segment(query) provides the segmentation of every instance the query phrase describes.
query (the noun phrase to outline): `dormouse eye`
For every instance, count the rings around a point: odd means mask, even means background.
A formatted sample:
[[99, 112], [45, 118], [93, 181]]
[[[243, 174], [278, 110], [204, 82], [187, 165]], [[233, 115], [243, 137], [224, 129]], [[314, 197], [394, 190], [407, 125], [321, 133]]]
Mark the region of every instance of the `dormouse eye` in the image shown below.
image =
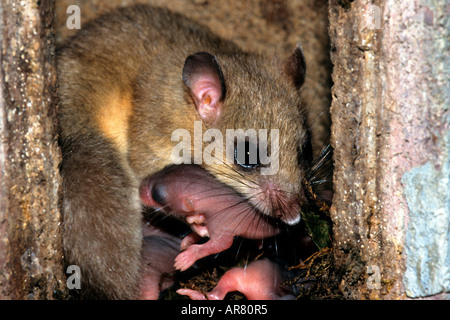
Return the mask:
[[163, 206], [166, 204], [168, 195], [167, 194], [166, 190], [163, 184], [159, 184], [155, 183], [152, 190], [151, 195], [154, 201], [158, 203]]
[[236, 144], [234, 152], [235, 163], [245, 169], [254, 169], [260, 166], [259, 151], [257, 146], [249, 141], [244, 141], [246, 142], [241, 142]]

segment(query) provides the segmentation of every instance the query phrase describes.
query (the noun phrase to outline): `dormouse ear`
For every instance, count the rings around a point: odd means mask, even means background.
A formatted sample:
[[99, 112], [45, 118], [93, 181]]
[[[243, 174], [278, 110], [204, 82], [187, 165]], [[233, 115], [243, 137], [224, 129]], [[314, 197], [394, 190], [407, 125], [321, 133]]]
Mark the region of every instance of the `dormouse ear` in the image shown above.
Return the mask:
[[298, 43], [292, 55], [285, 61], [284, 66], [284, 74], [289, 77], [294, 86], [298, 89], [303, 85], [305, 79], [306, 69], [305, 59], [301, 45]]
[[202, 119], [209, 123], [214, 123], [220, 115], [222, 106], [223, 99], [225, 98], [226, 89], [221, 69], [215, 57], [209, 53], [203, 52], [199, 52], [188, 57], [185, 62], [182, 73], [182, 77], [185, 84], [190, 91], [198, 112]]

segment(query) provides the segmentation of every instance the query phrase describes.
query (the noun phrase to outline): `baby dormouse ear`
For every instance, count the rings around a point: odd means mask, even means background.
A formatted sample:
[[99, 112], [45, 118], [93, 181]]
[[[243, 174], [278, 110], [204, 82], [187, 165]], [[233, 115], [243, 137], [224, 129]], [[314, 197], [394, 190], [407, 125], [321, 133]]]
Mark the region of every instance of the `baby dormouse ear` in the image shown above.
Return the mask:
[[298, 89], [303, 85], [305, 79], [306, 69], [305, 59], [301, 45], [298, 43], [294, 51], [291, 56], [287, 58], [284, 64], [284, 74], [289, 77], [294, 86]]
[[222, 102], [225, 97], [226, 89], [223, 77], [222, 71], [215, 57], [208, 53], [202, 51], [188, 57], [185, 62], [182, 73], [182, 77], [185, 84], [190, 91], [198, 112], [202, 119], [209, 123], [214, 123], [220, 115], [222, 106]]

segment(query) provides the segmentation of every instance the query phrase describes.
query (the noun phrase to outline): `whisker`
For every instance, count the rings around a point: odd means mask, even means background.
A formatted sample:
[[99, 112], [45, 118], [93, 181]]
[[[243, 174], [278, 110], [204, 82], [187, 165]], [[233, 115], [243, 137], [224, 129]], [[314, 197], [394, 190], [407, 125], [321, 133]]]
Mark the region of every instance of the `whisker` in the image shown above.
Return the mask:
[[332, 150], [331, 146], [328, 144], [318, 157], [317, 156], [314, 160], [312, 165], [309, 169], [306, 174], [308, 180], [310, 180], [311, 175], [318, 171], [322, 167], [325, 162], [329, 160]]

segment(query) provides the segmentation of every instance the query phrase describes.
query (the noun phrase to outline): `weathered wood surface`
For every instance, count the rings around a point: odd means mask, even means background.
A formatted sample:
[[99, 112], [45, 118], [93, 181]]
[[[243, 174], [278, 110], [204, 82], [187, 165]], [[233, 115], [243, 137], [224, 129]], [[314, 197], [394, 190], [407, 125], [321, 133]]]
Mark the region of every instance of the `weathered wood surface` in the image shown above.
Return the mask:
[[0, 3], [0, 62], [1, 66], [0, 89], [0, 290], [0, 299], [50, 299], [59, 297], [63, 291], [65, 282], [63, 273], [59, 204], [60, 197], [59, 190], [60, 180], [58, 169], [60, 154], [56, 139], [55, 94], [56, 75], [54, 65], [54, 39], [52, 25], [54, 9], [54, 1], [27, 1], [5, 0]]
[[330, 0], [329, 6], [334, 86], [332, 90], [332, 144], [335, 150], [334, 197], [332, 215], [335, 236], [334, 251], [337, 264], [346, 270], [339, 288], [346, 298], [398, 299], [431, 296], [450, 290], [448, 237], [449, 233], [449, 206], [448, 183], [449, 170], [448, 95], [448, 18], [444, 2], [422, 1], [344, 1]]

